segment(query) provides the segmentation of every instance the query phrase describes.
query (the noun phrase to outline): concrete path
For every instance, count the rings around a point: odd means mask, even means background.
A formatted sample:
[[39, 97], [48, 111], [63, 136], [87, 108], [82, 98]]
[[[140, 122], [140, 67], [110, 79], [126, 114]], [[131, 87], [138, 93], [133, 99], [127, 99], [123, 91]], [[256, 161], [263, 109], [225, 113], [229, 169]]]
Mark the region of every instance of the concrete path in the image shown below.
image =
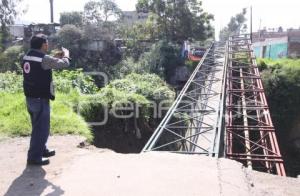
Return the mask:
[[56, 148], [58, 152], [57, 156], [51, 159], [51, 165], [43, 167], [26, 167], [25, 160], [28, 143], [28, 138], [9, 139], [0, 142], [0, 195], [13, 196], [26, 196], [45, 195], [52, 196], [61, 195], [80, 196], [84, 195], [93, 196], [103, 195], [122, 196], [145, 196], [150, 195], [154, 196], [199, 195], [239, 195], [243, 196], [252, 195], [291, 195], [300, 196], [300, 181], [296, 179], [286, 178], [279, 177], [246, 170], [237, 162], [225, 159], [213, 159], [208, 157], [196, 155], [183, 155], [164, 153], [128, 154], [117, 154], [111, 151], [103, 149], [98, 149], [91, 147], [87, 149], [80, 149], [75, 146], [83, 139], [79, 137], [67, 136], [65, 137], [54, 137], [50, 138], [50, 146]]

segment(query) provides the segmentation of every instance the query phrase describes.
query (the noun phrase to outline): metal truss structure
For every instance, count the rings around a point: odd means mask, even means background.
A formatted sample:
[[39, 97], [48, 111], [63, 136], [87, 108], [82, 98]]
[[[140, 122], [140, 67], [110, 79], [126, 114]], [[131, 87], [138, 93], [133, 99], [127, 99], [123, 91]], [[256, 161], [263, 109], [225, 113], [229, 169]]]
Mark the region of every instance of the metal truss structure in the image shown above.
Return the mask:
[[283, 165], [283, 161], [281, 156], [276, 137], [264, 91], [261, 78], [253, 52], [249, 35], [231, 36], [228, 45], [228, 62], [226, 98], [226, 111], [227, 115], [226, 120], [226, 132], [225, 137], [226, 157], [241, 162], [246, 166], [255, 170], [271, 173], [283, 176], [285, 176], [285, 170]]
[[253, 52], [249, 35], [238, 35], [230, 38], [226, 45], [221, 43], [214, 43], [208, 50], [160, 124], [144, 148], [142, 152], [155, 151], [164, 151], [191, 154], [201, 154], [216, 157], [224, 157], [239, 161], [249, 168], [278, 175], [285, 176], [285, 171], [282, 158], [280, 152], [265, 95], [261, 78]]
[[223, 118], [225, 98], [224, 99], [225, 83], [225, 48], [225, 44], [217, 43], [213, 43], [209, 48], [185, 85], [175, 101], [154, 133], [144, 148], [142, 152], [153, 151], [164, 151], [180, 153], [195, 154], [203, 154], [211, 156], [219, 156], [219, 152], [223, 151], [220, 147], [221, 130], [224, 123]]

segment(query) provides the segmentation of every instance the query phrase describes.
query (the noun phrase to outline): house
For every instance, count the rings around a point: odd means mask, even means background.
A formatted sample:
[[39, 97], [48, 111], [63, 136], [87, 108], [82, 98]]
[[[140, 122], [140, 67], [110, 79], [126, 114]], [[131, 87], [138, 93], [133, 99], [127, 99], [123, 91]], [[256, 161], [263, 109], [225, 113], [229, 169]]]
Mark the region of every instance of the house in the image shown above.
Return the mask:
[[25, 32], [25, 38], [29, 38], [33, 35], [40, 33], [42, 33], [48, 36], [53, 35], [60, 29], [60, 24], [58, 23], [52, 23], [48, 24], [40, 23], [38, 24], [31, 24], [26, 26], [24, 30]]
[[269, 58], [273, 59], [289, 57], [292, 58], [299, 58], [300, 56], [300, 29], [289, 29], [285, 32], [284, 33], [280, 27], [278, 31], [266, 32], [268, 31], [264, 30], [254, 33], [253, 34], [252, 39], [254, 52], [256, 56], [256, 57], [263, 58]]
[[98, 41], [96, 38], [95, 40], [91, 40], [84, 43], [82, 47], [82, 49], [89, 51], [92, 51], [101, 52], [105, 50], [107, 46], [107, 41], [98, 39]]
[[31, 24], [27, 25], [21, 24], [10, 25], [8, 26], [10, 34], [14, 37], [12, 38], [24, 38], [29, 37], [29, 38], [33, 35], [38, 33], [42, 33], [48, 35], [48, 36], [52, 35], [56, 33], [60, 27], [60, 24], [56, 23], [46, 24], [41, 23], [39, 24]]
[[123, 14], [121, 22], [126, 25], [128, 26], [132, 26], [134, 24], [138, 22], [142, 22], [140, 23], [146, 22], [146, 21], [148, 17], [148, 13], [143, 12], [131, 11], [124, 11]]
[[19, 24], [15, 25], [10, 25], [8, 26], [10, 34], [12, 35], [14, 39], [21, 38], [25, 37], [24, 36], [24, 31], [25, 25]]

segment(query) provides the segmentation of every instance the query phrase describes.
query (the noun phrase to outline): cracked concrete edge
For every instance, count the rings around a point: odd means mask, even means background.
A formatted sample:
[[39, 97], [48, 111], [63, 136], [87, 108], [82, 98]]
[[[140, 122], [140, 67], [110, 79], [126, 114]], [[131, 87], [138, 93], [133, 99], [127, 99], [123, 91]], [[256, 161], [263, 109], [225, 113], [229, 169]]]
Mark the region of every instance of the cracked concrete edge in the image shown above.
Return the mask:
[[221, 185], [222, 191], [221, 195], [224, 196], [238, 195], [243, 196], [248, 196], [252, 195], [252, 192], [249, 180], [246, 176], [244, 170], [243, 171], [244, 168], [241, 163], [236, 162], [236, 164], [233, 164], [232, 160], [222, 158], [217, 161], [217, 169], [220, 177], [219, 182]]
[[220, 159], [217, 159], [217, 176], [219, 181], [218, 186], [219, 184], [219, 188], [220, 196], [224, 195], [223, 194], [223, 191], [221, 179], [222, 179], [222, 175], [220, 167]]

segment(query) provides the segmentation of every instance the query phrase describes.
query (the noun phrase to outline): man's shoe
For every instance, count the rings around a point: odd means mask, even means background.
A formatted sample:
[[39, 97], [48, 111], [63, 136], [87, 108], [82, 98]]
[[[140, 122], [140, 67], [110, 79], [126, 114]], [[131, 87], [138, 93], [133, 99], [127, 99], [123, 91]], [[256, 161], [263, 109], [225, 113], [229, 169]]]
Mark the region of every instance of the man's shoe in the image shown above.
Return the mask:
[[47, 158], [50, 157], [55, 156], [55, 150], [51, 150], [47, 149], [43, 154], [42, 156]]
[[48, 165], [50, 163], [49, 159], [45, 158], [41, 158], [43, 159], [38, 161], [36, 160], [27, 160], [27, 165], [38, 165], [36, 166]]

